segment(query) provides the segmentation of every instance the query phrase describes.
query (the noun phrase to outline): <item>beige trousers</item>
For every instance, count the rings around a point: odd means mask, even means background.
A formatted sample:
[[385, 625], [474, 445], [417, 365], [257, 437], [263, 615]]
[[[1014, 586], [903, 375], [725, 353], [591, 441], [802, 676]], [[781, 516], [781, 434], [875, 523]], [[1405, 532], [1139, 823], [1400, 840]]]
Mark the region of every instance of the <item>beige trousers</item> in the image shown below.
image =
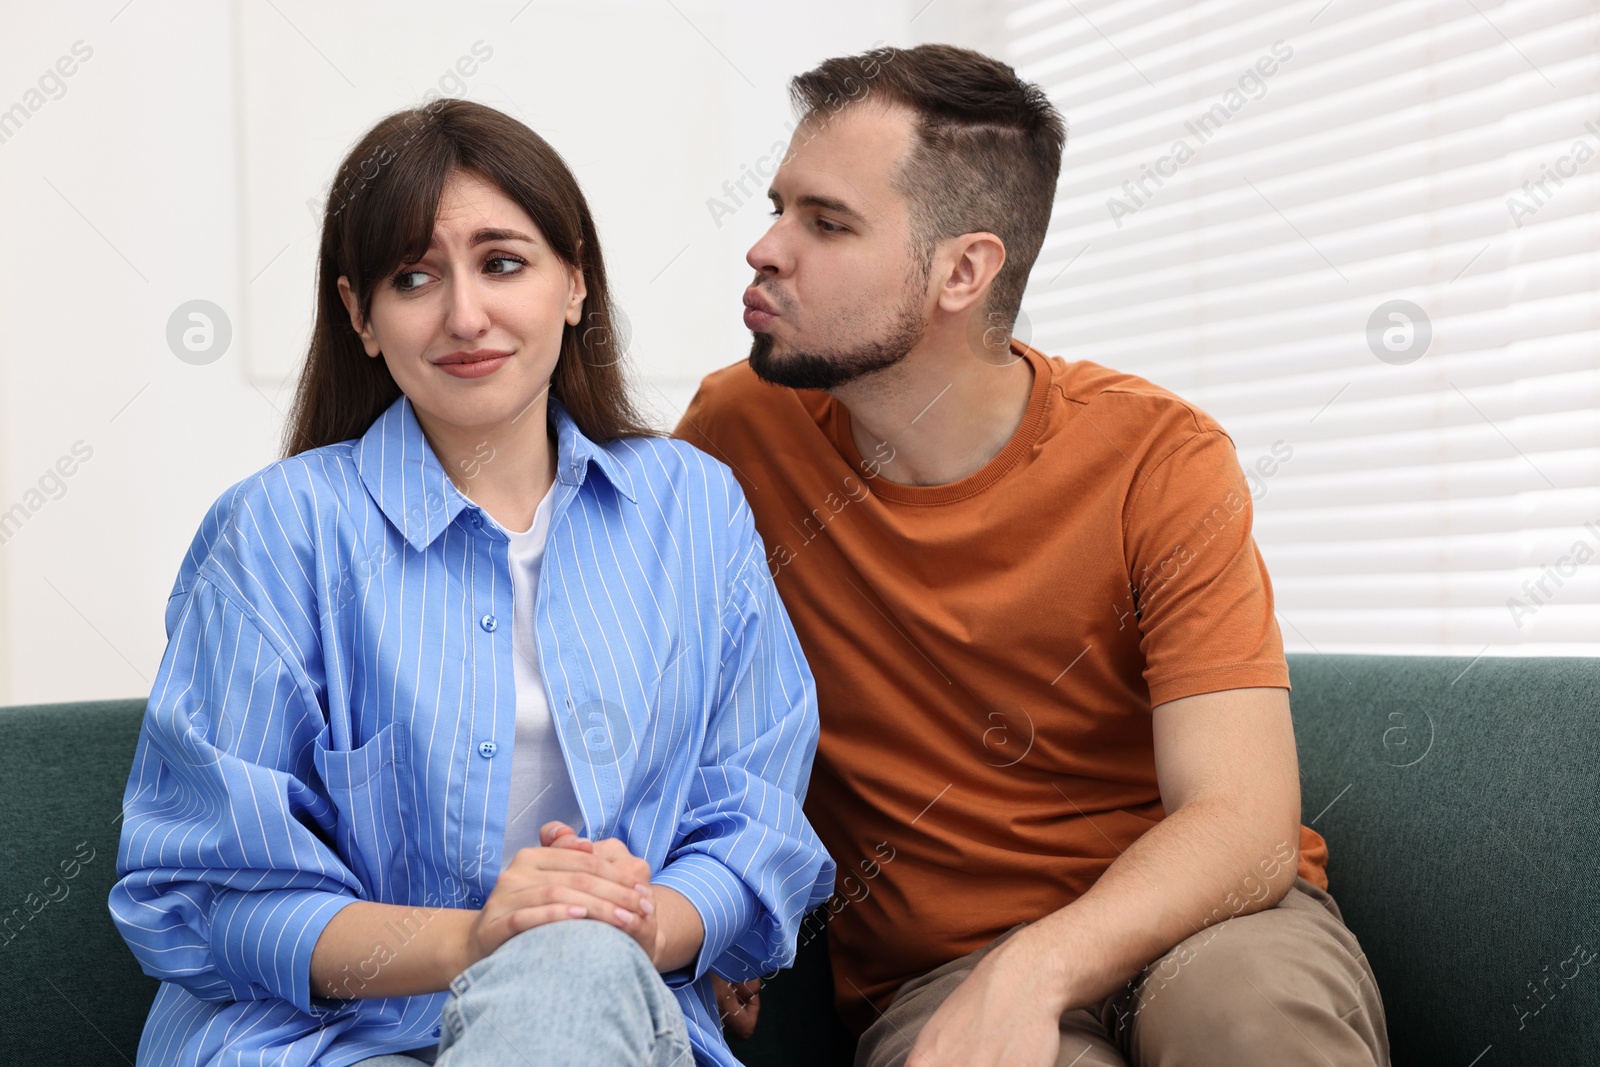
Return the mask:
[[[1057, 1067], [1247, 1067], [1254, 1065], [1325, 1067], [1389, 1066], [1389, 1053], [1383, 1004], [1366, 957], [1330, 895], [1301, 877], [1274, 908], [1223, 920], [1182, 941], [1101, 1002], [1062, 1014]], [[983, 948], [903, 984], [886, 1013], [871, 1026], [858, 1045], [855, 1067], [901, 1067], [918, 1032], [985, 954], [1021, 928], [1020, 924]]]

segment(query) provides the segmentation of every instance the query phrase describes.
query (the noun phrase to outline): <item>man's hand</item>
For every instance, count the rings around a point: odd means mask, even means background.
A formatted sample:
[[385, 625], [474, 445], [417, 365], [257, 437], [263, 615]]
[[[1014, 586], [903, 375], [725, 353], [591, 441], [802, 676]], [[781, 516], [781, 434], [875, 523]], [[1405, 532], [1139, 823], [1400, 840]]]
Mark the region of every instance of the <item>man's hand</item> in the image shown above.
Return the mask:
[[1061, 1002], [1041, 989], [1041, 975], [1046, 973], [1023, 929], [990, 952], [943, 1003], [921, 1031], [905, 1063], [907, 1067], [1051, 1067], [1059, 1061]]
[[728, 1035], [740, 1040], [748, 1040], [754, 1033], [760, 1009], [759, 991], [761, 987], [761, 980], [757, 978], [737, 983], [730, 983], [713, 973], [712, 982], [721, 1019]]

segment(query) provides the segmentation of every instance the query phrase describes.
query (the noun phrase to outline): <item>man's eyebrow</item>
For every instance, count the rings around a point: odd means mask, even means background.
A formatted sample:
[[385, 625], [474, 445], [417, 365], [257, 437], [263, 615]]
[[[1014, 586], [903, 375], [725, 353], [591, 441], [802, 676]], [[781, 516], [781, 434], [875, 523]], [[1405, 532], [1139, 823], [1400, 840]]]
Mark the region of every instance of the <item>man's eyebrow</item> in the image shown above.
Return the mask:
[[797, 202], [802, 206], [819, 208], [826, 211], [845, 216], [860, 222], [866, 222], [866, 217], [842, 201], [833, 198], [810, 194], [800, 196]]
[[[795, 205], [816, 208], [834, 213], [862, 223], [867, 221], [865, 216], [841, 200], [816, 194], [804, 194], [797, 198]], [[782, 197], [775, 191], [769, 190], [768, 196], [778, 208], [782, 206]]]

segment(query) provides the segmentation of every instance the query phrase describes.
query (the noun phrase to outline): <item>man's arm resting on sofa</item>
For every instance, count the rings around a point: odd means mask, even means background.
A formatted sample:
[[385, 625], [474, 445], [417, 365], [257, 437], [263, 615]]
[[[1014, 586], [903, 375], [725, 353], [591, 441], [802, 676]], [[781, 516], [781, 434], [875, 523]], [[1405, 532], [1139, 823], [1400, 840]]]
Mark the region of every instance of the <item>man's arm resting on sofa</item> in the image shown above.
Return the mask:
[[1179, 942], [1215, 921], [1272, 907], [1286, 895], [1296, 879], [1300, 825], [1298, 765], [1286, 689], [1247, 688], [1190, 696], [1154, 708], [1154, 749], [1157, 774], [1166, 816], [1117, 858], [1090, 890], [1071, 904], [1027, 926], [988, 955], [924, 1027], [908, 1067], [929, 1063], [1055, 1062], [1060, 1013], [1102, 1000]]

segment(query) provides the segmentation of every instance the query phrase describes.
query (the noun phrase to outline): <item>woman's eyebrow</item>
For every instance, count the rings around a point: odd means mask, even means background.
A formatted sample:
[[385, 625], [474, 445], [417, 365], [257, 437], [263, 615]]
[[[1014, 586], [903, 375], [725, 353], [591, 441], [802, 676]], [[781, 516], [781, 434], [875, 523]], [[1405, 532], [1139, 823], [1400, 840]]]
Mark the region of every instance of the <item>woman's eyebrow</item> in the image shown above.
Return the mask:
[[[532, 244], [537, 242], [533, 238], [519, 231], [508, 229], [486, 228], [475, 231], [469, 240], [469, 247], [475, 247], [481, 244], [499, 241], [521, 241]], [[436, 235], [430, 242], [429, 248], [434, 248], [438, 246], [438, 239]]]

